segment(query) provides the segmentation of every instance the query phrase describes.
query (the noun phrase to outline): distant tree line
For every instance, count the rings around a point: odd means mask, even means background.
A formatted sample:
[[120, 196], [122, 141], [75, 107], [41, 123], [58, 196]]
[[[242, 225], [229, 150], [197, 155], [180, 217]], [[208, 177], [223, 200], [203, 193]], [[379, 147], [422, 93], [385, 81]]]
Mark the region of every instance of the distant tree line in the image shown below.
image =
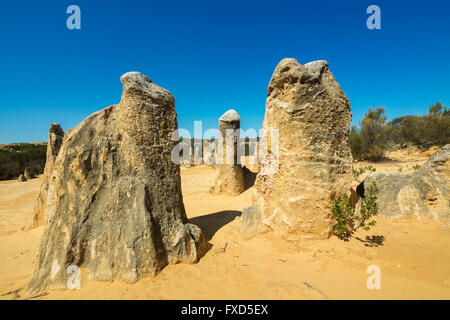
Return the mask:
[[370, 108], [360, 123], [360, 128], [354, 126], [350, 129], [349, 140], [353, 158], [357, 160], [377, 160], [382, 159], [385, 155], [386, 150], [395, 145], [402, 145], [410, 143], [422, 148], [430, 147], [434, 145], [441, 146], [450, 143], [450, 110], [440, 102], [430, 105], [427, 115], [420, 116], [406, 116], [400, 117], [388, 122], [383, 106], [375, 109]]
[[30, 167], [35, 174], [43, 173], [46, 159], [46, 151], [47, 147], [46, 144], [40, 144], [23, 143], [19, 144], [12, 144], [0, 146], [0, 180], [17, 178], [20, 174], [24, 173], [25, 168]]
[[[386, 150], [395, 145], [402, 145], [410, 143], [422, 148], [435, 145], [442, 146], [450, 143], [450, 110], [440, 102], [430, 106], [427, 114], [422, 116], [403, 116], [388, 122], [383, 106], [375, 109], [370, 108], [360, 123], [360, 127], [352, 126], [349, 135], [349, 141], [353, 158], [357, 160], [378, 160], [384, 158]], [[40, 174], [44, 171], [46, 156], [46, 144], [19, 143], [0, 146], [0, 180], [17, 178], [29, 166], [36, 174]], [[245, 154], [248, 155], [250, 139], [246, 136], [242, 141], [245, 145]]]

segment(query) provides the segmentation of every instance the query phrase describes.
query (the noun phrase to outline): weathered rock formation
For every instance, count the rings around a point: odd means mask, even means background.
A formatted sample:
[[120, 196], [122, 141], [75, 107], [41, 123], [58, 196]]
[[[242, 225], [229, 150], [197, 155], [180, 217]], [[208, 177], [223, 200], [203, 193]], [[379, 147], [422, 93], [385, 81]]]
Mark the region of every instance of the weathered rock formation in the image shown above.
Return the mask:
[[239, 155], [238, 150], [240, 139], [239, 131], [241, 118], [235, 110], [230, 109], [219, 118], [219, 132], [218, 147], [216, 151], [216, 175], [214, 189], [214, 193], [223, 193], [235, 196], [238, 195], [244, 191], [244, 180], [242, 167], [238, 159]]
[[436, 221], [446, 226], [450, 226], [450, 144], [447, 144], [436, 152], [424, 165], [415, 172], [407, 175], [403, 174], [385, 174], [375, 172], [364, 179], [362, 186], [366, 187], [375, 182], [379, 190], [377, 202], [379, 207], [379, 215], [385, 217], [398, 219], [407, 218], [422, 220]]
[[[325, 239], [331, 235], [331, 227], [333, 223], [331, 209], [334, 199], [349, 191], [351, 182], [351, 166], [352, 160], [348, 140], [349, 125], [351, 120], [350, 103], [329, 69], [327, 61], [317, 61], [302, 65], [294, 59], [284, 59], [277, 66], [270, 81], [267, 92], [266, 111], [263, 126], [267, 131], [268, 161], [262, 161], [255, 185], [253, 196], [253, 208], [244, 209], [240, 223], [241, 232], [247, 238], [265, 230], [272, 230], [285, 239], [295, 241], [302, 239]], [[276, 148], [276, 141], [272, 141], [271, 129], [278, 130], [278, 148]], [[279, 164], [274, 173], [264, 169], [277, 162]]]
[[70, 132], [66, 133], [63, 144], [55, 161], [49, 181], [49, 195], [47, 199], [46, 218], [48, 222], [39, 250], [36, 271], [27, 288], [31, 292], [49, 288], [65, 288], [68, 277], [68, 267], [72, 265], [87, 268], [88, 278], [100, 280], [122, 280], [133, 282], [145, 275], [153, 275], [168, 264], [196, 262], [207, 249], [208, 244], [197, 226], [188, 223], [181, 192], [180, 167], [171, 161], [171, 150], [178, 142], [171, 140], [172, 132], [177, 129], [177, 122], [174, 98], [168, 91], [155, 84], [147, 77], [137, 72], [132, 72], [122, 75], [123, 91], [120, 103], [106, 108], [91, 115]]
[[18, 178], [18, 181], [21, 182], [26, 182], [27, 180], [24, 175], [25, 174], [20, 174]]
[[203, 147], [202, 154], [203, 162], [208, 165], [214, 168], [215, 168], [215, 160], [216, 144], [217, 140], [208, 139], [204, 139], [206, 140], [203, 140]]
[[179, 161], [182, 166], [188, 168], [194, 167], [203, 163], [202, 146], [203, 143], [201, 139], [191, 139], [187, 138], [179, 142], [177, 148], [173, 150], [178, 150], [179, 154], [174, 153], [173, 156], [178, 157], [177, 162]]
[[64, 136], [64, 132], [58, 123], [51, 123], [49, 130], [48, 141], [47, 145], [46, 160], [43, 177], [41, 178], [43, 179], [38, 196], [37, 201], [31, 223], [30, 228], [35, 228], [45, 224], [45, 211], [47, 207], [47, 201], [49, 186], [49, 181], [55, 161], [60, 149], [63, 142]]
[[191, 160], [192, 164], [199, 165], [203, 164], [203, 140], [201, 139], [193, 139], [193, 144], [191, 150], [192, 158]]

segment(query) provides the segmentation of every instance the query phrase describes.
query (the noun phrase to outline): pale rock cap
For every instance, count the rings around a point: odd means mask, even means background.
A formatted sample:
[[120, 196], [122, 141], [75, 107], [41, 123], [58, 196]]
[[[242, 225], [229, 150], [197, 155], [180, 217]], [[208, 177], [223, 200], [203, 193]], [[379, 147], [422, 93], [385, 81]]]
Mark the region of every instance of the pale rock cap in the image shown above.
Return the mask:
[[145, 93], [154, 99], [166, 101], [174, 101], [172, 94], [167, 90], [163, 88], [155, 83], [149, 78], [143, 74], [136, 71], [124, 73], [120, 78], [121, 83], [122, 81], [124, 93], [129, 91], [129, 90], [141, 92]]
[[222, 115], [219, 119], [219, 121], [226, 122], [236, 122], [236, 121], [240, 122], [241, 120], [241, 118], [238, 113], [234, 109], [230, 109]]

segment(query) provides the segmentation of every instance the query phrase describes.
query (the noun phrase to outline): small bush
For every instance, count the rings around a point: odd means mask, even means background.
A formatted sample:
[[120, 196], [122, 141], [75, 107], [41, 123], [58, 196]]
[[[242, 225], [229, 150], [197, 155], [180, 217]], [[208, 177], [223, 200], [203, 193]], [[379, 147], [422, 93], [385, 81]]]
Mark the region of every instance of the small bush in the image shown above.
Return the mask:
[[333, 233], [341, 239], [347, 240], [357, 229], [362, 228], [367, 231], [376, 224], [374, 220], [368, 221], [378, 213], [378, 207], [377, 200], [378, 188], [376, 183], [372, 183], [365, 191], [364, 195], [361, 199], [361, 206], [359, 214], [355, 214], [355, 209], [351, 206], [349, 197], [346, 195], [335, 201], [332, 207], [332, 212], [336, 222], [332, 227]]
[[354, 218], [354, 210], [351, 206], [349, 197], [345, 194], [339, 201], [335, 201], [332, 207], [332, 212], [334, 217], [336, 221], [332, 228], [334, 234], [340, 238], [345, 239], [351, 236], [352, 232], [353, 232], [355, 219]]
[[349, 133], [349, 142], [353, 158], [357, 160], [378, 160], [384, 157], [386, 145], [388, 140], [388, 132], [386, 124], [386, 118], [383, 107], [379, 107], [373, 110], [370, 107], [360, 124], [360, 130], [353, 126]]
[[364, 158], [364, 140], [362, 135], [358, 129], [357, 130], [356, 126], [352, 126], [352, 127], [349, 134], [349, 143], [352, 154], [353, 159], [360, 160]]
[[364, 198], [361, 198], [361, 202], [360, 215], [354, 218], [359, 222], [358, 228], [361, 227], [366, 231], [370, 230], [370, 227], [374, 226], [376, 222], [374, 221], [369, 221], [373, 216], [377, 215], [378, 211], [377, 196], [379, 190], [375, 182], [367, 188], [364, 194]]

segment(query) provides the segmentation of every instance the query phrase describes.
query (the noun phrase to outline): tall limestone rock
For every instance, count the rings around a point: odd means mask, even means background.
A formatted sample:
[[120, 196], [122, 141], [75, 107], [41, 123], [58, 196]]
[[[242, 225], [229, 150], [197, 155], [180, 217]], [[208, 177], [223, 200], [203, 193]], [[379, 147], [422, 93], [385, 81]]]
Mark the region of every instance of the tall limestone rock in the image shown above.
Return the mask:
[[447, 144], [436, 152], [426, 163], [415, 172], [407, 175], [403, 174], [385, 174], [376, 172], [365, 178], [361, 186], [366, 187], [373, 183], [377, 184], [379, 191], [377, 195], [377, 201], [379, 208], [378, 214], [383, 217], [397, 219], [405, 219], [409, 218], [419, 220], [425, 220], [437, 222], [444, 226], [450, 226], [450, 144]]
[[219, 118], [218, 130], [219, 132], [218, 147], [216, 151], [216, 175], [214, 189], [214, 193], [223, 193], [234, 196], [238, 195], [244, 191], [244, 179], [242, 167], [238, 160], [239, 154], [238, 150], [240, 141], [240, 137], [239, 132], [241, 119], [238, 113], [234, 110], [230, 109]]
[[55, 161], [60, 149], [63, 142], [64, 137], [64, 133], [62, 129], [58, 123], [51, 123], [49, 130], [48, 141], [47, 145], [46, 162], [44, 170], [43, 179], [37, 199], [37, 203], [35, 207], [31, 225], [28, 227], [35, 228], [41, 226], [45, 224], [45, 211], [47, 207], [47, 201], [49, 186], [49, 180]]
[[[351, 154], [348, 142], [348, 135], [351, 118], [350, 103], [329, 69], [327, 61], [316, 61], [303, 65], [299, 64], [296, 59], [287, 58], [281, 61], [273, 73], [267, 92], [266, 111], [263, 126], [267, 131], [268, 161], [263, 161], [260, 166], [260, 171], [256, 179], [253, 197], [253, 207], [244, 209], [240, 223], [241, 232], [244, 237], [249, 238], [260, 232], [271, 229], [286, 240], [296, 241], [302, 239], [325, 239], [331, 235], [333, 222], [331, 208], [334, 199], [349, 191], [351, 182]], [[278, 149], [271, 139], [270, 129], [278, 130]], [[268, 170], [264, 175], [265, 167], [272, 166], [274, 162], [278, 162], [278, 167], [273, 174]]]
[[123, 92], [120, 103], [106, 108], [89, 116], [74, 129], [66, 133], [63, 144], [54, 164], [49, 183], [49, 193], [46, 211], [47, 226], [40, 246], [35, 273], [28, 286], [28, 291], [33, 292], [48, 288], [65, 288], [69, 276], [68, 269], [71, 265], [86, 268], [90, 279], [103, 280], [122, 280], [133, 282], [146, 275], [154, 275], [168, 264], [185, 263], [195, 263], [206, 251], [208, 245], [200, 229], [196, 226], [188, 223], [181, 192], [180, 167], [171, 161], [171, 151], [178, 141], [171, 141], [172, 132], [177, 129], [177, 122], [174, 98], [168, 91], [155, 84], [147, 77], [137, 72], [132, 72], [122, 75]]

